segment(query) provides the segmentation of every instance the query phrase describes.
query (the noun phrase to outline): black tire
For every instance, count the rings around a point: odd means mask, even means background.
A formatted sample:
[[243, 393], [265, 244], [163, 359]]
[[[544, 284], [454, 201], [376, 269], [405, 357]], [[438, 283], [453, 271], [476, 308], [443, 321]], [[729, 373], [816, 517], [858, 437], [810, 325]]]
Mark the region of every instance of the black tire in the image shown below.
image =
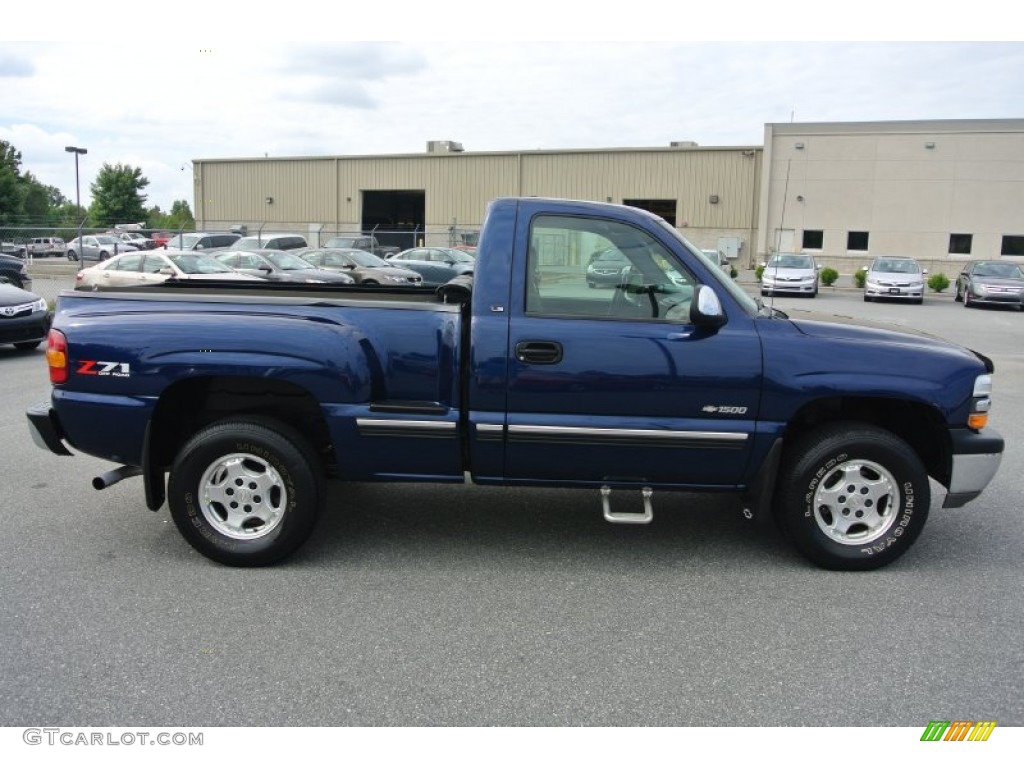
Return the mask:
[[870, 425], [854, 422], [840, 422], [827, 425], [799, 437], [786, 451], [777, 482], [775, 509], [777, 519], [799, 552], [813, 563], [831, 570], [871, 570], [891, 563], [908, 550], [924, 528], [930, 505], [930, 488], [928, 476], [919, 458], [906, 442], [889, 432]]
[[368, 280], [364, 280], [362, 284], [364, 285], [371, 286], [378, 286], [381, 284], [375, 280], [370, 279]]
[[72, 250], [67, 251], [67, 256], [68, 260], [73, 262], [78, 260], [78, 258], [76, 252]]
[[866, 294], [864, 294], [863, 299], [864, 302], [871, 302], [872, 300], [873, 299]]
[[16, 349], [24, 351], [31, 350], [37, 348], [42, 342], [42, 340], [36, 340], [38, 341], [22, 342], [15, 342], [13, 345]]
[[217, 422], [197, 432], [179, 451], [170, 473], [167, 494], [172, 517], [180, 532], [193, 547], [208, 558], [232, 566], [264, 566], [285, 558], [303, 544], [313, 530], [324, 499], [324, 481], [318, 459], [306, 440], [299, 433], [280, 421], [255, 417]]
[[968, 308], [972, 306], [969, 294], [967, 290], [965, 290], [963, 296], [963, 307]]
[[959, 283], [956, 284], [954, 300], [956, 302], [962, 302], [962, 297]]

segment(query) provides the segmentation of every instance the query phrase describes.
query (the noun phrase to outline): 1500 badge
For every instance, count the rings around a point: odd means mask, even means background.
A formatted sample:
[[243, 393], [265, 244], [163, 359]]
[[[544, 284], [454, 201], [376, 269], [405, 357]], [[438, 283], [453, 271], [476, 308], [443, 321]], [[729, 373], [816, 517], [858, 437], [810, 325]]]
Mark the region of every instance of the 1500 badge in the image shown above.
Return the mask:
[[123, 362], [100, 361], [92, 360], [80, 360], [76, 372], [77, 374], [88, 375], [123, 377], [130, 377], [130, 368], [129, 363]]
[[706, 413], [716, 413], [726, 415], [741, 415], [746, 414], [748, 408], [739, 406], [727, 406], [705, 405], [701, 410]]

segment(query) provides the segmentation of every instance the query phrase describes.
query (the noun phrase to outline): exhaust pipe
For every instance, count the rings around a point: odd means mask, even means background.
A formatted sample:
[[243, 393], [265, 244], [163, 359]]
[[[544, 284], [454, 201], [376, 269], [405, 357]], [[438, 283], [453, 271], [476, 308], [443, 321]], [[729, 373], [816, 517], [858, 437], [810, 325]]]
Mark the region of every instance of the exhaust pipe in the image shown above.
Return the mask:
[[95, 490], [102, 490], [111, 486], [125, 479], [137, 476], [142, 474], [142, 467], [124, 465], [104, 473], [101, 475], [93, 478], [92, 485]]

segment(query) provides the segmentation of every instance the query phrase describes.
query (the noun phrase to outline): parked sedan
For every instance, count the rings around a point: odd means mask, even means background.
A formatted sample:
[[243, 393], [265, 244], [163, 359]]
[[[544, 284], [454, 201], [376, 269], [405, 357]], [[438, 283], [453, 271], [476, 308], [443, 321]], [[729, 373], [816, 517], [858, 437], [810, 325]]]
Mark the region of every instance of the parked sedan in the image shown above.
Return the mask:
[[818, 292], [819, 283], [818, 268], [813, 258], [808, 254], [785, 253], [776, 253], [765, 266], [761, 279], [761, 296], [767, 296], [776, 293], [794, 293], [815, 297]]
[[631, 266], [631, 262], [617, 248], [607, 248], [592, 253], [586, 268], [586, 282], [590, 288], [618, 286], [623, 282], [624, 271]]
[[927, 273], [915, 259], [903, 257], [877, 257], [866, 270], [865, 284], [863, 298], [866, 303], [874, 299], [908, 299], [918, 304], [923, 303], [924, 285], [923, 275]]
[[80, 238], [75, 238], [67, 244], [67, 257], [69, 261], [103, 261], [120, 253], [125, 253], [139, 250], [134, 246], [121, 241], [118, 237], [111, 235], [87, 235]]
[[125, 232], [121, 233], [111, 233], [116, 237], [126, 244], [131, 245], [140, 250], [149, 250], [154, 248], [158, 245], [156, 241], [145, 236], [137, 232]]
[[955, 293], [955, 301], [963, 301], [965, 307], [977, 305], [994, 305], [1015, 306], [1019, 310], [1024, 310], [1024, 272], [1017, 263], [1005, 261], [971, 261], [964, 266], [957, 279]]
[[318, 268], [347, 273], [352, 276], [357, 283], [365, 285], [410, 285], [417, 286], [422, 284], [423, 278], [417, 272], [389, 263], [375, 255], [359, 249], [345, 249], [322, 248], [292, 251], [294, 254]]
[[48, 336], [52, 317], [44, 298], [18, 287], [7, 278], [0, 275], [0, 344], [13, 344], [18, 350], [29, 350], [38, 346]]
[[159, 283], [169, 280], [232, 280], [257, 281], [261, 278], [237, 272], [208, 256], [193, 252], [169, 251], [160, 250], [127, 254], [109, 259], [95, 266], [80, 270], [75, 279], [75, 288], [79, 290], [96, 290], [100, 288]]
[[416, 272], [421, 275], [423, 285], [435, 287], [446, 283], [453, 278], [461, 275], [474, 273], [475, 259], [463, 251], [450, 248], [434, 248], [426, 247], [409, 249], [401, 252], [389, 258], [388, 263], [395, 266], [400, 266]]
[[317, 268], [289, 251], [263, 249], [259, 250], [229, 250], [213, 254], [217, 261], [233, 269], [272, 281], [315, 283], [354, 284], [354, 279], [345, 273]]

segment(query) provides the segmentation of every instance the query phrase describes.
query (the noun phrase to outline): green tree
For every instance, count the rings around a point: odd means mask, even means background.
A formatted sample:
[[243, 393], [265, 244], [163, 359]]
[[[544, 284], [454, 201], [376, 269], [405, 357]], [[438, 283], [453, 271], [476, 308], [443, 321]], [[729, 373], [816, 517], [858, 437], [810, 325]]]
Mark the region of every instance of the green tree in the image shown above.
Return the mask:
[[165, 213], [157, 205], [148, 211], [146, 220], [149, 228], [175, 231], [186, 230], [194, 230], [195, 222], [187, 200], [175, 200], [169, 213]]
[[94, 199], [89, 210], [90, 223], [94, 226], [112, 226], [118, 223], [128, 223], [146, 221], [147, 214], [144, 204], [147, 197], [141, 191], [150, 183], [142, 174], [141, 169], [127, 165], [119, 164], [112, 166], [106, 162], [101, 168], [90, 188]]
[[24, 199], [25, 191], [20, 174], [21, 154], [9, 143], [0, 139], [0, 226], [9, 226], [20, 222], [24, 213]]

